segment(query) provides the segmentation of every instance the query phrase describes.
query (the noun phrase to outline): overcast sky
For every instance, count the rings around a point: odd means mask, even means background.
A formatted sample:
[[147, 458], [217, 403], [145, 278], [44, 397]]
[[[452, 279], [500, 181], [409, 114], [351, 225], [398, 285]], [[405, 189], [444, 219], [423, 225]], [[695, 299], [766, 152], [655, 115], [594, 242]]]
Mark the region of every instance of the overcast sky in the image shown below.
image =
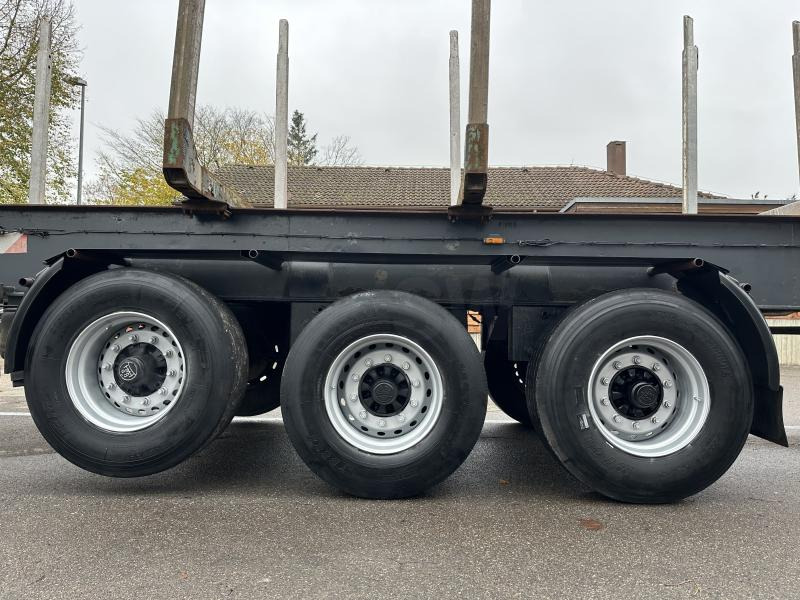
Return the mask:
[[[645, 178], [679, 184], [681, 167], [681, 78], [682, 14], [694, 15], [697, 44], [700, 48], [700, 188], [742, 198], [758, 192], [784, 198], [799, 192], [791, 74], [791, 21], [800, 17], [798, 0], [495, 0], [493, 7], [492, 68], [490, 98], [491, 163], [495, 165], [575, 164], [605, 168], [605, 145], [612, 139], [628, 140], [628, 173]], [[470, 0], [208, 0], [198, 102], [221, 106], [241, 106], [273, 113], [278, 19], [290, 20], [290, 107], [303, 111], [322, 142], [342, 133], [350, 135], [369, 165], [446, 165], [448, 161], [448, 30], [461, 31], [463, 83], [467, 82]], [[81, 73], [89, 82], [87, 117], [87, 172], [93, 176], [95, 155], [100, 146], [97, 125], [130, 130], [135, 119], [167, 104], [178, 0], [75, 0], [85, 53]]]

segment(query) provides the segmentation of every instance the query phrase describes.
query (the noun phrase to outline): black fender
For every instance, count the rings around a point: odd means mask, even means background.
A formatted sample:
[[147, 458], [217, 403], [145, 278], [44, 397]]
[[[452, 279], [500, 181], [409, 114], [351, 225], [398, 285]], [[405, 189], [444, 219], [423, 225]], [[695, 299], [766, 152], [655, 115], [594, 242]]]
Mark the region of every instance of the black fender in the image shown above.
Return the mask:
[[753, 381], [755, 405], [751, 433], [766, 440], [789, 447], [783, 420], [783, 390], [780, 384], [780, 371], [778, 353], [767, 322], [759, 309], [742, 285], [728, 274], [715, 269], [704, 268], [698, 271], [685, 274], [679, 278], [678, 287], [681, 292], [694, 299], [713, 311], [728, 326], [742, 349], [750, 368]]
[[62, 257], [52, 261], [48, 266], [37, 274], [31, 286], [23, 297], [13, 316], [5, 343], [4, 368], [9, 375], [15, 387], [23, 385], [27, 352], [35, 327], [53, 300], [69, 287], [87, 276], [108, 268], [108, 264], [71, 259]]

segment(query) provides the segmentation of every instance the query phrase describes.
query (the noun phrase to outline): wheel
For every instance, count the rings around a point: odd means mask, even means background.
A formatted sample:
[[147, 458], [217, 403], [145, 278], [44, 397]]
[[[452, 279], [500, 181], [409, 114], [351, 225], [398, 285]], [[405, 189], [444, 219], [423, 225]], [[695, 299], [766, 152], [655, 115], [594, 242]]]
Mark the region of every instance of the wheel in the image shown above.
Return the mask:
[[507, 359], [506, 342], [488, 342], [484, 358], [484, 363], [489, 391], [493, 401], [505, 414], [527, 427], [533, 427], [525, 393], [525, 379], [528, 362], [515, 362]]
[[621, 501], [641, 503], [661, 503], [675, 501], [701, 491], [722, 476], [738, 456], [748, 436], [753, 414], [752, 378], [740, 348], [725, 327], [714, 315], [693, 301], [673, 293], [651, 290], [627, 290], [606, 294], [575, 309], [564, 318], [550, 336], [538, 367], [529, 372], [528, 386], [535, 386], [534, 401], [547, 443], [563, 465], [580, 480], [602, 494]]
[[261, 415], [277, 409], [280, 405], [280, 388], [281, 376], [288, 351], [288, 330], [289, 316], [284, 306], [263, 305], [258, 307], [236, 308], [235, 313], [244, 330], [250, 359], [246, 392], [235, 415], [245, 417]]
[[114, 477], [133, 477], [156, 473], [177, 465], [214, 438], [229, 421], [243, 395], [246, 382], [247, 352], [242, 330], [228, 307], [200, 287], [179, 277], [134, 269], [115, 269], [88, 278], [71, 287], [53, 302], [38, 324], [27, 358], [26, 394], [33, 420], [49, 444], [69, 461], [89, 471]]
[[339, 301], [316, 316], [292, 345], [283, 375], [281, 393], [284, 421], [289, 437], [302, 459], [321, 478], [351, 495], [369, 498], [397, 498], [417, 495], [445, 479], [465, 460], [479, 437], [486, 411], [487, 385], [478, 350], [462, 324], [443, 308], [429, 301], [407, 293], [382, 291], [359, 294]]

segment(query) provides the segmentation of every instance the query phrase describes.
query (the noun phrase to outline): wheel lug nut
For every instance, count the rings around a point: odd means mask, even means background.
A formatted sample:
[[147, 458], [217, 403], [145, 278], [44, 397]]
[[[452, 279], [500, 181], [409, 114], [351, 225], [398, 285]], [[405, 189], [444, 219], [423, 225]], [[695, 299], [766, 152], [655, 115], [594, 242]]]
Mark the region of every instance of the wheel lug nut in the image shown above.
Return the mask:
[[392, 362], [392, 357], [390, 354], [386, 354], [384, 357], [384, 362], [388, 363]]
[[699, 397], [694, 395], [693, 400], [697, 402], [702, 402], [702, 399]]
[[616, 414], [613, 418], [613, 421], [616, 423], [620, 423], [621, 421], [621, 417], [617, 415]]
[[352, 376], [352, 380], [357, 382], [358, 380], [359, 382], [360, 377], [357, 373], [353, 373]]
[[108, 363], [107, 363], [103, 365], [103, 370], [108, 371], [109, 371], [112, 369], [112, 365]]
[[380, 421], [379, 419], [378, 425], [381, 427], [385, 427], [386, 425], [386, 421], [381, 419]]
[[167, 350], [167, 351], [165, 354], [166, 357], [169, 358], [173, 357], [174, 353], [172, 350]]
[[663, 404], [664, 408], [668, 408], [667, 409], [671, 407], [671, 405], [669, 401], [664, 401]]
[[663, 383], [664, 387], [668, 389], [672, 387], [672, 382], [668, 380]]
[[605, 406], [608, 406], [609, 404], [609, 400], [606, 398], [602, 398], [601, 400], [601, 404]]
[[634, 422], [632, 425], [633, 429], [639, 429], [639, 424], [638, 422]]
[[120, 346], [116, 344], [112, 346], [112, 351], [115, 352], [119, 352], [120, 350]]
[[403, 415], [399, 415], [398, 417], [398, 421], [402, 423], [405, 421], [405, 416]]
[[154, 345], [158, 344], [159, 338], [156, 336], [152, 336], [150, 339], [150, 343]]
[[165, 395], [167, 394], [167, 390], [165, 388], [161, 388], [159, 391], [160, 396], [161, 395]]
[[616, 370], [620, 370], [622, 367], [622, 363], [619, 361], [614, 361], [613, 364], [613, 368]]
[[144, 406], [149, 406], [150, 404], [150, 399], [148, 398], [144, 398], [143, 402], [142, 402]]
[[129, 336], [129, 341], [134, 342], [138, 342], [139, 338], [138, 335], [134, 334]]
[[418, 406], [418, 402], [416, 400], [411, 402], [410, 404], [412, 408], [416, 408]]
[[116, 389], [117, 387], [117, 386], [114, 382], [108, 384], [107, 389], [112, 391]]
[[374, 363], [372, 359], [366, 359], [365, 362], [365, 366], [370, 367], [372, 367]]
[[403, 370], [409, 370], [411, 367], [409, 363], [408, 362], [404, 362], [402, 366]]
[[359, 416], [362, 420], [367, 418], [367, 412], [365, 411], [361, 411], [359, 414]]
[[131, 401], [131, 397], [127, 395], [126, 394], [123, 398], [123, 403], [128, 403]]
[[168, 376], [173, 377], [174, 377], [178, 374], [177, 373], [174, 369], [168, 372]]
[[416, 388], [420, 387], [421, 384], [419, 380], [415, 380], [412, 385]]
[[656, 372], [660, 371], [661, 368], [659, 364], [658, 363], [654, 363], [652, 367], [652, 369], [655, 373]]
[[638, 365], [641, 364], [641, 357], [638, 356], [634, 356], [633, 359], [634, 364]]
[[608, 378], [604, 377], [602, 378], [601, 379], [601, 384], [604, 386], [608, 385], [609, 381]]
[[350, 397], [351, 402], [356, 402], [358, 399], [358, 395], [355, 393], [353, 393]]
[[657, 417], [653, 417], [651, 420], [651, 421], [653, 424], [657, 424], [658, 423], [658, 419]]

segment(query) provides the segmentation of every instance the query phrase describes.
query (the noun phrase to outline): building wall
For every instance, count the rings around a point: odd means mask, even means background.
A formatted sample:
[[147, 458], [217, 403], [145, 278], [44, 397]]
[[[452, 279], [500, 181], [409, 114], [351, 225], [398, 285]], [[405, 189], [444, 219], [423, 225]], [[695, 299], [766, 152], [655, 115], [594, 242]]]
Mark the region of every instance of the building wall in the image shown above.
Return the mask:
[[[780, 364], [784, 366], [800, 366], [800, 336], [796, 335], [785, 335], [775, 334], [774, 338], [778, 352]], [[800, 326], [800, 319], [767, 319], [771, 327], [795, 327]]]

